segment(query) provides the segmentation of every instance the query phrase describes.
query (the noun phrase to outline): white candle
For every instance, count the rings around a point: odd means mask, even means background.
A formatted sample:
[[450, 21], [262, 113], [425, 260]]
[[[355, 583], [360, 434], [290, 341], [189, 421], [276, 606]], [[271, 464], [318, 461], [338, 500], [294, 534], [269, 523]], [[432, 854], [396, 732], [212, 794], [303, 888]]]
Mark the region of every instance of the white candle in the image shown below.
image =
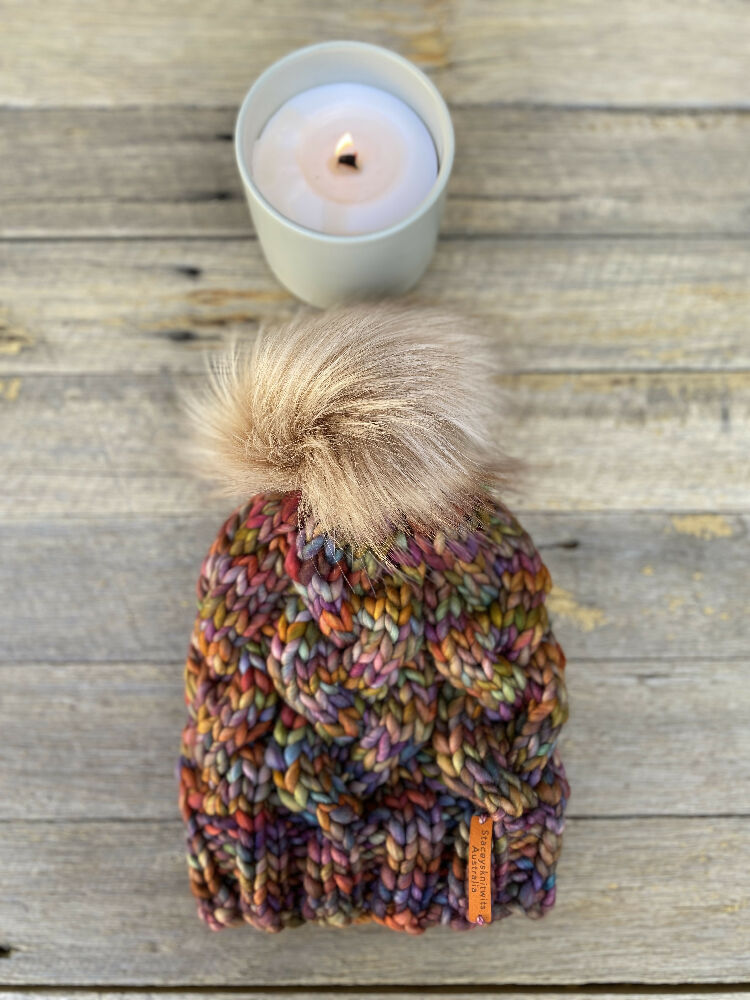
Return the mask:
[[[402, 294], [414, 286], [426, 269], [433, 254], [455, 152], [454, 134], [448, 107], [430, 79], [408, 60], [386, 49], [357, 41], [329, 41], [293, 51], [266, 69], [250, 87], [239, 110], [235, 128], [236, 159], [260, 248], [272, 272], [287, 289], [307, 303], [321, 307], [354, 299]], [[390, 154], [382, 163], [397, 162], [403, 175], [406, 161], [398, 163], [397, 150], [406, 148], [405, 157], [414, 157], [424, 175], [424, 196], [409, 209], [405, 203], [395, 208], [389, 225], [387, 215], [363, 199], [347, 202], [328, 198], [327, 220], [306, 218], [302, 225], [284, 213], [293, 211], [286, 202], [288, 182], [279, 183], [280, 193], [275, 196], [268, 186], [263, 194], [253, 171], [254, 148], [274, 116], [285, 104], [308, 91], [331, 85], [370, 88], [392, 97], [411, 110], [430, 137], [422, 154], [417, 154], [412, 132], [405, 143], [400, 129], [394, 139], [379, 139], [375, 147]], [[327, 165], [341, 136], [351, 132], [352, 144], [344, 149], [358, 154], [359, 173], [337, 162], [343, 173], [335, 173], [335, 181], [364, 184], [374, 160], [365, 147], [365, 137], [349, 114], [339, 122], [321, 157]], [[352, 220], [354, 212], [375, 210], [376, 218], [370, 218], [371, 231], [324, 231], [334, 213]], [[271, 184], [286, 158], [297, 162], [293, 137], [281, 156], [272, 156]], [[396, 128], [391, 113], [384, 116], [388, 130]], [[302, 200], [320, 198], [315, 192], [302, 194]], [[313, 191], [305, 178], [301, 191]], [[298, 136], [302, 127], [296, 114]]]
[[438, 176], [438, 158], [431, 135], [419, 116], [400, 99], [378, 88], [359, 83], [341, 82], [313, 87], [292, 97], [272, 115], [253, 145], [251, 171], [258, 190], [277, 211], [299, 225], [318, 232], [348, 236], [385, 230], [413, 213], [429, 194]]

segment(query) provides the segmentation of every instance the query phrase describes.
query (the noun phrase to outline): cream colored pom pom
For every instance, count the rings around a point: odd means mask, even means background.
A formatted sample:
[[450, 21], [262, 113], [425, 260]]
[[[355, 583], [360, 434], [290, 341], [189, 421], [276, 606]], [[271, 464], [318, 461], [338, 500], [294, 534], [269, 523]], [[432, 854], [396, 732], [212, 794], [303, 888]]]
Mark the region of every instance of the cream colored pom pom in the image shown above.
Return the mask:
[[189, 403], [197, 430], [201, 473], [220, 480], [227, 492], [245, 497], [263, 490], [300, 491], [300, 512], [313, 518], [341, 544], [367, 545], [378, 551], [391, 531], [417, 529], [429, 534], [454, 527], [486, 502], [487, 490], [506, 466], [488, 433], [498, 392], [491, 385], [496, 366], [488, 343], [472, 323], [441, 311], [389, 302], [368, 303], [305, 315], [273, 331], [262, 331], [247, 354], [236, 350], [214, 364], [207, 391]]

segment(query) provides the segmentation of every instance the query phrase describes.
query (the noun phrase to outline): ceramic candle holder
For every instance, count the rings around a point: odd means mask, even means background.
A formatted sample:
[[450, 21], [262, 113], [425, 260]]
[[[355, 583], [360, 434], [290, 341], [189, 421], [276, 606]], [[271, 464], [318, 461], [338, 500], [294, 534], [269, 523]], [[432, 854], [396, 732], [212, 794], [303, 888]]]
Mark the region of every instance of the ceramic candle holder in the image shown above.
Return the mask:
[[[435, 247], [446, 190], [454, 159], [454, 133], [448, 108], [435, 86], [416, 66], [392, 51], [363, 42], [331, 41], [294, 51], [264, 71], [249, 90], [239, 110], [235, 131], [235, 148], [237, 161], [252, 219], [267, 263], [279, 281], [298, 298], [321, 308], [363, 297], [403, 293], [416, 284], [428, 266]], [[427, 126], [436, 148], [439, 165], [436, 181], [425, 200], [396, 224], [374, 232], [352, 236], [331, 235], [302, 227], [281, 214], [262, 196], [253, 181], [251, 169], [253, 145], [271, 115], [295, 94], [319, 85], [346, 81], [362, 83], [390, 92], [411, 107]]]

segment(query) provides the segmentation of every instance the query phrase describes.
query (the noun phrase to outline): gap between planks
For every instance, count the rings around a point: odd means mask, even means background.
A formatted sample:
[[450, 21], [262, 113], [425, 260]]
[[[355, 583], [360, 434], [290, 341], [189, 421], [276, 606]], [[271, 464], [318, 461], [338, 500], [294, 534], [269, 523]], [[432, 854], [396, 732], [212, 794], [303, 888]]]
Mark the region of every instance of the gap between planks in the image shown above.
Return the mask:
[[362, 986], [353, 991], [348, 987], [282, 987], [248, 990], [241, 986], [235, 987], [218, 984], [210, 986], [152, 986], [134, 987], [113, 985], [100, 990], [95, 987], [65, 986], [45, 986], [0, 988], [0, 1000], [35, 1000], [42, 997], [79, 997], [83, 1000], [147, 1000], [151, 997], [173, 1000], [188, 996], [203, 1000], [225, 996], [240, 1000], [273, 1000], [278, 997], [295, 997], [299, 1000], [318, 1000], [323, 997], [334, 997], [343, 1000], [365, 997], [369, 1000], [436, 1000], [441, 997], [450, 1000], [473, 1000], [477, 997], [531, 997], [542, 1000], [591, 998], [595, 1000], [643, 1000], [656, 997], [672, 997], [676, 1000], [696, 1000], [709, 996], [717, 1000], [739, 1000], [750, 995], [750, 985], [739, 984], [729, 987], [723, 983], [685, 984], [588, 983], [577, 985], [528, 986], [514, 985], [445, 987], [435, 986]]

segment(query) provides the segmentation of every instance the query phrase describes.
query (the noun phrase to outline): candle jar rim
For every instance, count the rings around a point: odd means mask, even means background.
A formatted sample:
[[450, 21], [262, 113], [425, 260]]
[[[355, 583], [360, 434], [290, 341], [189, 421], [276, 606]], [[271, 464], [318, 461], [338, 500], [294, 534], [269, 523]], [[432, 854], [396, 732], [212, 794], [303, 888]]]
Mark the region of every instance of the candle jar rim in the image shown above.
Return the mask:
[[[246, 93], [236, 117], [234, 136], [236, 161], [243, 183], [266, 212], [290, 229], [306, 236], [312, 236], [321, 241], [337, 244], [366, 243], [386, 238], [408, 227], [428, 211], [441, 196], [449, 179], [452, 170], [455, 146], [455, 135], [447, 103], [433, 81], [416, 65], [398, 53], [379, 45], [355, 40], [332, 40], [295, 49], [273, 62], [260, 73]], [[317, 53], [329, 55], [337, 50], [343, 54], [360, 51], [400, 69], [406, 77], [411, 76], [429, 95], [436, 108], [441, 127], [441, 136], [436, 136], [434, 127], [409, 101], [389, 88], [387, 79], [372, 84], [402, 100], [420, 117], [431, 136], [438, 159], [438, 172], [434, 183], [425, 197], [411, 212], [390, 226], [366, 233], [352, 235], [327, 233], [301, 225], [283, 214], [264, 197], [253, 180], [252, 174], [243, 152], [244, 133], [243, 129], [248, 112], [259, 95], [273, 78], [295, 63]], [[333, 78], [317, 84], [301, 85], [296, 93], [324, 83], [346, 82], [361, 83], [365, 81], [347, 78], [340, 80]], [[280, 100], [275, 110], [294, 94]], [[258, 135], [271, 115], [273, 111], [265, 119]], [[443, 145], [443, 150], [438, 148], [438, 137]]]

